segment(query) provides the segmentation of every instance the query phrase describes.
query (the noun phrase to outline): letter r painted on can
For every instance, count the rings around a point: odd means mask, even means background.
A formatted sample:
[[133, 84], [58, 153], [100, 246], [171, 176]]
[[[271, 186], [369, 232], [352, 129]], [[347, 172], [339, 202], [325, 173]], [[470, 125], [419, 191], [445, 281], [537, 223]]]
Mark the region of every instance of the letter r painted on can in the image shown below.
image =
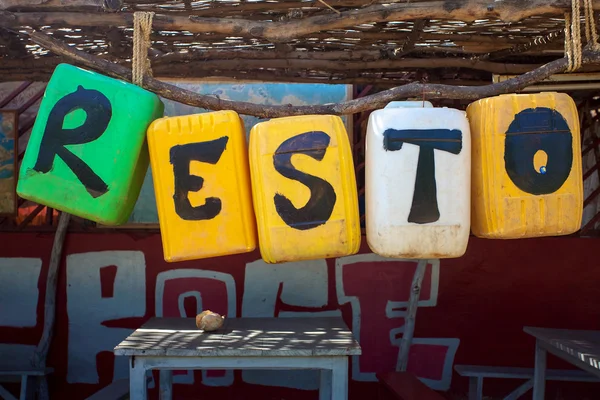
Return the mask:
[[[95, 141], [103, 135], [107, 128], [112, 117], [112, 107], [108, 98], [102, 93], [96, 90], [87, 90], [80, 85], [75, 92], [68, 94], [57, 101], [50, 111], [41, 142], [39, 152], [33, 170], [42, 173], [48, 173], [53, 167], [56, 156], [60, 157], [77, 178], [85, 187], [90, 195], [96, 198], [108, 192], [109, 187], [91, 168], [87, 163], [76, 155], [65, 146], [69, 145], [81, 145]], [[65, 117], [76, 110], [83, 110], [86, 115], [84, 123], [75, 128], [63, 128]]]

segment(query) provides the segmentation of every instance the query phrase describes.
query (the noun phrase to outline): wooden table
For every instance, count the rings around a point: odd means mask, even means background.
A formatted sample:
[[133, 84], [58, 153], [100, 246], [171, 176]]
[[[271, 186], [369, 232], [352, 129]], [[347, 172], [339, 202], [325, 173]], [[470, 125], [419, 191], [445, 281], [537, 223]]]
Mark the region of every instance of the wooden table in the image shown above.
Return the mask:
[[584, 330], [576, 330], [554, 329], [530, 327], [525, 327], [524, 331], [536, 338], [534, 385], [533, 400], [543, 400], [545, 393], [546, 367], [546, 357], [548, 352], [596, 376], [600, 377], [600, 331]]
[[341, 317], [319, 318], [227, 318], [223, 327], [217, 332], [204, 332], [197, 329], [193, 318], [152, 318], [115, 348], [115, 355], [130, 356], [130, 400], [147, 400], [147, 395], [145, 375], [148, 369], [160, 369], [160, 400], [172, 400], [172, 370], [209, 369], [320, 369], [320, 400], [346, 400], [348, 388], [348, 356], [361, 354], [361, 348]]

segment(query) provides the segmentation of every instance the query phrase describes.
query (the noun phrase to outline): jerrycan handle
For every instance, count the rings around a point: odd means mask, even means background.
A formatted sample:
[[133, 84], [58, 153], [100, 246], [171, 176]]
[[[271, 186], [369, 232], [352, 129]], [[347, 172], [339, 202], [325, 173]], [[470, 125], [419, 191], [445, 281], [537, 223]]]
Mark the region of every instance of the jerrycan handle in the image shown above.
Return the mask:
[[393, 108], [434, 108], [431, 102], [427, 101], [392, 101], [387, 104], [384, 108], [384, 109]]

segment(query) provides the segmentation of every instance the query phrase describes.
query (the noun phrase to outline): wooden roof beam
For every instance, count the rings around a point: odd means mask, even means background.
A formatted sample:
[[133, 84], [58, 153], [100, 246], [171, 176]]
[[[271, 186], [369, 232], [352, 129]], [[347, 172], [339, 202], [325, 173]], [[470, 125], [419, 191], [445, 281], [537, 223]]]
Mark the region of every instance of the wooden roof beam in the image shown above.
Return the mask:
[[[567, 58], [561, 58], [520, 76], [497, 83], [478, 87], [412, 83], [397, 87], [361, 98], [333, 104], [297, 106], [287, 105], [263, 105], [226, 100], [193, 92], [147, 76], [143, 80], [143, 87], [161, 96], [181, 103], [212, 110], [233, 110], [241, 114], [270, 118], [294, 115], [321, 114], [350, 114], [380, 108], [393, 100], [417, 96], [424, 96], [431, 99], [442, 98], [465, 99], [477, 99], [517, 91], [543, 80], [554, 74], [565, 71], [568, 63]], [[130, 81], [132, 73], [130, 69], [76, 49], [45, 34], [28, 30], [27, 33], [32, 41], [56, 54], [67, 58], [72, 62], [101, 72], [110, 76]], [[600, 52], [583, 51], [582, 64], [600, 64]]]
[[[370, 59], [363, 60], [359, 58], [343, 59], [343, 52], [332, 52], [341, 58], [295, 58], [273, 53], [268, 53], [262, 56], [260, 51], [249, 50], [245, 52], [225, 52], [222, 58], [200, 54], [193, 58], [187, 58], [179, 59], [175, 57], [159, 58], [152, 64], [153, 71], [157, 74], [168, 71], [173, 68], [190, 72], [197, 70], [239, 70], [269, 68], [297, 70], [313, 70], [339, 72], [353, 71], [398, 70], [449, 68], [459, 68], [483, 71], [491, 73], [512, 75], [526, 73], [541, 66], [537, 64], [511, 64], [453, 57], [441, 58], [409, 58], [387, 59], [379, 57], [375, 58], [375, 51]], [[9, 74], [13, 71], [41, 68], [54, 68], [62, 60], [57, 57], [44, 57], [39, 59], [11, 60], [5, 60], [0, 65], [0, 73]], [[121, 61], [120, 65], [130, 65]], [[320, 52], [314, 55], [321, 56]]]
[[123, 6], [123, 0], [70, 0], [66, 2], [63, 0], [0, 0], [0, 11], [48, 11], [96, 11], [115, 12], [120, 10]]
[[[438, 1], [423, 1], [375, 5], [359, 9], [283, 22], [261, 21], [233, 18], [214, 18], [190, 16], [174, 16], [159, 14], [154, 16], [153, 25], [156, 30], [185, 30], [195, 33], [208, 32], [225, 34], [238, 37], [261, 38], [276, 42], [283, 42], [325, 30], [341, 29], [368, 23], [396, 21], [412, 21], [422, 19], [436, 19], [455, 20], [469, 22], [481, 19], [499, 19], [506, 22], [516, 22], [532, 16], [540, 15], [562, 17], [565, 12], [570, 10], [571, 4], [570, 0], [508, 0], [492, 3], [488, 0], [465, 0], [460, 2]], [[109, 13], [41, 12], [13, 13], [5, 11], [0, 13], [0, 26], [10, 28], [47, 26], [51, 25], [63, 27], [106, 26], [124, 26], [131, 27], [133, 23], [133, 13]], [[592, 0], [594, 9], [600, 10], [600, 0]]]

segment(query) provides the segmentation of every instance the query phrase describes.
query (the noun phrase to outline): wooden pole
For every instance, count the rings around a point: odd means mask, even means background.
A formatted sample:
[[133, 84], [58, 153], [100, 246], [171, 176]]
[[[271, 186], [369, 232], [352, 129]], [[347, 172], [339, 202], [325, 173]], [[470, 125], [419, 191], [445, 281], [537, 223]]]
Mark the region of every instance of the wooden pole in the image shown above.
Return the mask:
[[46, 287], [44, 309], [44, 324], [42, 337], [35, 351], [33, 363], [35, 367], [41, 368], [45, 368], [47, 356], [52, 339], [53, 333], [56, 310], [56, 297], [59, 268], [68, 225], [70, 220], [70, 214], [62, 212], [60, 216], [53, 243], [46, 282]]
[[406, 371], [409, 357], [409, 352], [413, 337], [416, 320], [416, 316], [422, 283], [425, 273], [428, 260], [419, 260], [417, 267], [414, 274], [411, 289], [407, 311], [407, 315], [405, 318], [404, 332], [401, 340], [400, 349], [400, 356], [397, 363], [396, 370], [402, 372]]

